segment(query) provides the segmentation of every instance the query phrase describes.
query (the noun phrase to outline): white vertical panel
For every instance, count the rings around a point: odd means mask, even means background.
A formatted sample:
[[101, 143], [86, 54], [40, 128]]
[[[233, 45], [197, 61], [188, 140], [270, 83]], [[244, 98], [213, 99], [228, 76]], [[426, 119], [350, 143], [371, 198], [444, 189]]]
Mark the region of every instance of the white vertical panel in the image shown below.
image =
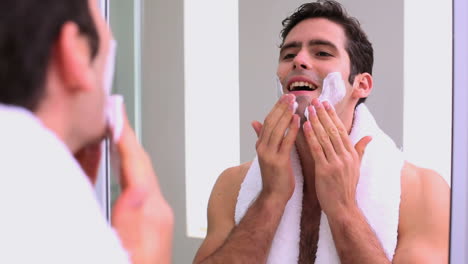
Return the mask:
[[186, 179], [187, 233], [189, 237], [205, 237], [207, 225], [206, 219], [207, 204], [212, 188], [219, 174], [225, 169], [239, 164], [240, 156], [239, 111], [239, 73], [238, 0], [184, 0], [184, 36], [185, 104], [185, 143]]
[[404, 35], [404, 126], [403, 135], [403, 146], [407, 159], [417, 165], [435, 170], [445, 178], [450, 185], [451, 167], [451, 140], [452, 118], [452, 1], [424, 0], [406, 0], [404, 8], [405, 12]]
[[141, 142], [142, 136], [142, 129], [141, 120], [142, 116], [141, 111], [141, 47], [142, 47], [141, 43], [142, 39], [141, 32], [141, 24], [142, 16], [141, 18], [142, 9], [142, 5], [141, 0], [134, 0], [133, 10], [134, 14], [133, 15], [134, 19], [133, 23], [134, 45], [134, 70], [133, 74], [134, 78], [134, 125], [136, 135], [139, 142]]

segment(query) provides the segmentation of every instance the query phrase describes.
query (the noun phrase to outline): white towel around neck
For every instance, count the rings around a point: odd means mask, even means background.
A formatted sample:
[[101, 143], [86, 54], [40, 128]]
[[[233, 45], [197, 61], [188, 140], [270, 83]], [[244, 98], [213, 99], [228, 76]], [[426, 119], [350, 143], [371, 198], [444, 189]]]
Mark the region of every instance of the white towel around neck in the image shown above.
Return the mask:
[[[401, 191], [400, 180], [402, 167], [404, 162], [402, 154], [390, 137], [379, 128], [372, 115], [364, 104], [360, 104], [356, 109], [350, 139], [354, 145], [365, 136], [372, 136], [372, 140], [366, 148], [361, 164], [361, 172], [356, 192], [358, 205], [377, 236], [388, 258], [392, 261], [397, 243], [400, 197]], [[286, 207], [273, 241], [267, 263], [271, 264], [280, 263], [297, 263], [299, 255], [300, 227], [303, 191], [303, 179], [302, 170], [297, 152], [294, 148], [291, 154], [291, 160], [296, 183], [294, 192]], [[256, 156], [241, 186], [235, 210], [235, 223], [239, 223], [262, 189], [262, 183], [258, 159]], [[331, 264], [340, 263], [326, 215], [322, 212], [320, 221], [318, 245], [315, 264]]]

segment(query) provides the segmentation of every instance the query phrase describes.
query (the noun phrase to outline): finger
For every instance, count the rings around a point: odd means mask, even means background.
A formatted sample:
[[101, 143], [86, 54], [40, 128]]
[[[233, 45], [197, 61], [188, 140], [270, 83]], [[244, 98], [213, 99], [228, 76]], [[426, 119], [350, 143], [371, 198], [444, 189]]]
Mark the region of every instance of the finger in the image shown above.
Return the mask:
[[121, 137], [117, 143], [117, 150], [120, 160], [120, 182], [122, 189], [129, 187], [143, 187], [149, 188], [157, 185], [157, 180], [151, 165], [150, 159], [139, 143], [134, 132], [129, 123], [126, 113], [123, 110], [123, 127]]
[[288, 131], [286, 135], [281, 143], [280, 147], [279, 152], [284, 154], [289, 155], [295, 142], [297, 134], [299, 130], [300, 124], [300, 117], [296, 114], [294, 114], [291, 119], [288, 127]]
[[269, 146], [278, 150], [279, 150], [281, 143], [285, 136], [287, 128], [289, 127], [292, 119], [293, 119], [295, 105], [294, 103], [289, 105], [287, 110], [286, 110], [278, 121], [277, 124], [272, 132], [270, 139], [268, 143]]
[[336, 158], [337, 158], [337, 156], [332, 143], [330, 137], [325, 130], [320, 121], [316, 111], [319, 110], [313, 107], [315, 106], [310, 106], [308, 107], [309, 113], [309, 120], [317, 140], [321, 146], [326, 156], [326, 159], [330, 161]]
[[323, 104], [329, 115], [331, 119], [337, 128], [344, 146], [345, 148], [348, 152], [352, 152], [353, 150], [353, 145], [349, 137], [348, 131], [347, 130], [343, 123], [337, 114], [333, 106], [327, 101], [326, 100]]
[[123, 124], [121, 137], [118, 142], [116, 142], [118, 152], [124, 156], [121, 158], [133, 155], [137, 155], [141, 151], [141, 147], [140, 147], [135, 134], [129, 122], [125, 109], [124, 108], [123, 115]]
[[339, 130], [332, 119], [329, 115], [330, 111], [334, 112], [334, 111], [330, 104], [323, 104], [316, 99], [311, 102], [315, 108], [317, 115], [324, 130], [327, 133], [336, 154], [340, 155], [346, 151], [346, 149], [343, 143]]
[[324, 150], [319, 142], [317, 137], [311, 124], [310, 121], [306, 121], [303, 125], [303, 129], [306, 140], [306, 141], [311, 152], [311, 154], [315, 162], [322, 163], [327, 163], [327, 161]]
[[293, 103], [295, 96], [288, 94], [284, 94], [281, 98], [275, 105], [271, 111], [265, 119], [259, 138], [261, 144], [267, 144], [270, 140], [273, 131], [282, 115], [288, 109], [289, 105]]
[[372, 139], [372, 137], [370, 136], [366, 136], [360, 140], [355, 146], [356, 151], [358, 154], [360, 162], [361, 161], [364, 154], [365, 150], [367, 146], [370, 142]]
[[257, 138], [259, 137], [263, 126], [260, 122], [257, 121], [253, 121], [251, 124], [257, 136]]

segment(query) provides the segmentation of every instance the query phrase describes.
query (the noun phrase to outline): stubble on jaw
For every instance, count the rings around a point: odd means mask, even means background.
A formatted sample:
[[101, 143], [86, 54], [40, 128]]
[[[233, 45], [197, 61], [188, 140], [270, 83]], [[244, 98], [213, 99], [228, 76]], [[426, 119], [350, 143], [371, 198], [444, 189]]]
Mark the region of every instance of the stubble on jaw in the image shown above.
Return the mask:
[[298, 108], [297, 106], [296, 114], [299, 115], [301, 122], [301, 127], [307, 120], [305, 116], [304, 113], [308, 106], [311, 104], [312, 98], [308, 96], [298, 96], [296, 97], [296, 101], [298, 104]]

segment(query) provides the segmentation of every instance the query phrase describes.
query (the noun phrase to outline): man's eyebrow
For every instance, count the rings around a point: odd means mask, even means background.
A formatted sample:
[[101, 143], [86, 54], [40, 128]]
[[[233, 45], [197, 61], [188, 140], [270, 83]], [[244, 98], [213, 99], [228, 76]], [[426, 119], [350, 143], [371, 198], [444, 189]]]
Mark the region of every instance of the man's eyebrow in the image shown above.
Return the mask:
[[280, 47], [280, 55], [285, 49], [294, 48], [299, 48], [303, 45], [302, 44], [301, 42], [293, 41], [295, 42], [290, 42], [285, 44]]
[[308, 44], [310, 46], [316, 46], [321, 45], [328, 46], [333, 49], [336, 50], [338, 50], [337, 46], [333, 43], [327, 40], [317, 39], [312, 39], [314, 40], [310, 40]]

